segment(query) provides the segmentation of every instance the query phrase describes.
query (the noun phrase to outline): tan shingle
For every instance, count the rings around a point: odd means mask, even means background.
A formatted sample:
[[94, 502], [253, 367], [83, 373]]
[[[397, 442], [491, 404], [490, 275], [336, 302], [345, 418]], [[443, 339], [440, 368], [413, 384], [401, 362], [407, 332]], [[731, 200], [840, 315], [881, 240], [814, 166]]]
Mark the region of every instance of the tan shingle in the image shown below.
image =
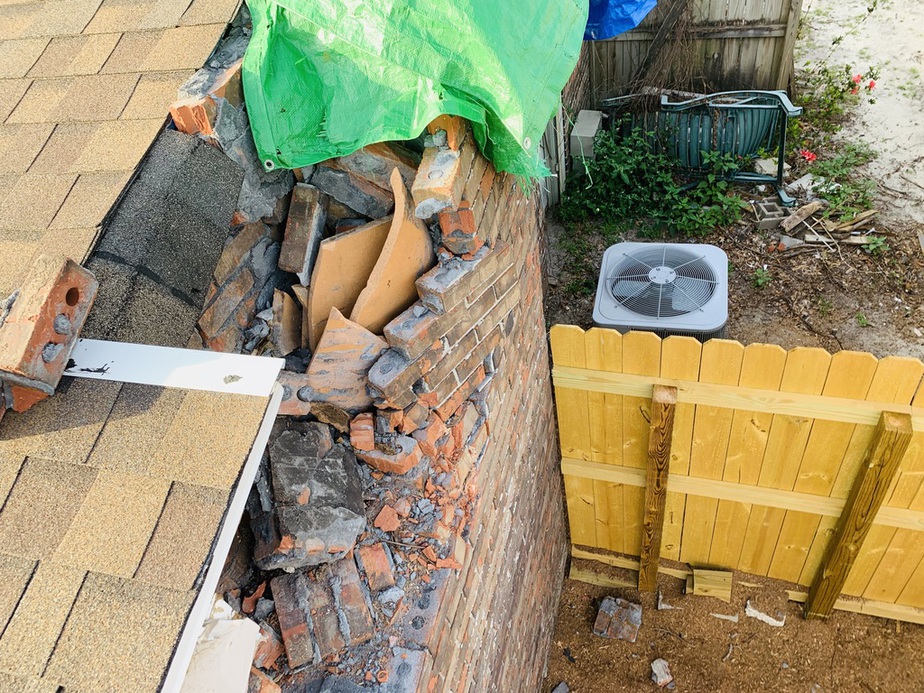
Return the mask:
[[175, 417], [185, 393], [179, 390], [132, 384], [125, 384], [86, 464], [100, 468], [135, 473], [144, 473], [152, 456], [152, 451], [156, 450]]
[[178, 70], [186, 68], [200, 68], [214, 48], [216, 43], [226, 28], [226, 23], [196, 26], [184, 26], [166, 30], [163, 36], [148, 54], [142, 64], [141, 72]]
[[84, 263], [101, 229], [95, 228], [60, 229], [49, 229], [43, 235], [39, 243], [41, 248], [53, 248], [59, 253], [79, 263]]
[[119, 383], [78, 379], [64, 379], [54, 396], [40, 402], [24, 413], [8, 413], [0, 423], [0, 452], [17, 452], [29, 457], [37, 457], [81, 464], [85, 462], [110, 412], [121, 387]]
[[59, 693], [60, 686], [54, 681], [50, 679], [41, 679], [37, 677], [26, 677], [0, 672], [0, 690], [9, 691], [14, 691], [17, 693]]
[[104, 74], [131, 73], [138, 72], [145, 59], [163, 37], [164, 31], [135, 31], [123, 34], [120, 40], [100, 72]]
[[175, 27], [180, 24], [180, 19], [190, 4], [190, 0], [159, 0], [143, 18], [139, 24], [138, 28], [143, 29], [153, 29], [170, 28]]
[[193, 74], [193, 69], [162, 73], [152, 73], [143, 75], [122, 114], [120, 119], [136, 119], [166, 116], [169, 112], [170, 105], [176, 100], [179, 87]]
[[43, 147], [54, 129], [54, 124], [0, 125], [0, 173], [22, 173], [28, 170]]
[[74, 79], [63, 99], [56, 114], [58, 122], [81, 121], [99, 122], [118, 118], [131, 95], [138, 81], [138, 74], [127, 74], [125, 75], [97, 75], [78, 77]]
[[41, 675], [62, 630], [86, 574], [84, 570], [64, 566], [48, 561], [41, 560], [0, 641], [0, 669], [23, 675], [37, 676]]
[[0, 632], [6, 626], [30, 580], [35, 568], [36, 562], [21, 557], [4, 554], [0, 554]]
[[52, 77], [96, 74], [109, 57], [120, 37], [120, 34], [98, 34], [57, 37], [53, 39], [39, 59], [29, 72], [30, 77]]
[[152, 584], [183, 590], [188, 590], [199, 586], [194, 584], [202, 571], [205, 559], [210, 552], [217, 528], [226, 509], [229, 495], [227, 491], [211, 488], [189, 485], [178, 482], [173, 485], [162, 514], [135, 578]]
[[184, 25], [193, 25], [227, 21], [228, 18], [233, 17], [242, 0], [194, 0], [189, 8], [184, 14], [180, 23]]
[[42, 54], [48, 44], [48, 39], [42, 38], [26, 39], [0, 41], [0, 78], [17, 78], [25, 76]]
[[108, 211], [113, 205], [132, 175], [131, 169], [126, 171], [106, 172], [81, 174], [51, 224], [50, 228], [85, 228], [100, 224]]
[[100, 125], [92, 123], [65, 123], [56, 125], [52, 134], [30, 168], [31, 173], [45, 174], [64, 173], [75, 173], [74, 164]]
[[81, 33], [93, 17], [101, 4], [103, 0], [45, 0], [30, 26], [23, 31], [23, 36], [50, 37]]
[[84, 496], [93, 483], [97, 470], [82, 465], [30, 457], [25, 463], [10, 493], [0, 517], [0, 545], [5, 553], [35, 560], [47, 558], [56, 549], [84, 500]]
[[31, 82], [30, 86], [7, 119], [7, 123], [31, 123], [56, 122], [58, 109], [73, 83], [73, 79], [68, 78], [36, 80]]
[[25, 458], [24, 456], [14, 452], [0, 452], [0, 507], [2, 507], [19, 473]]
[[120, 32], [136, 31], [141, 21], [151, 10], [158, 0], [105, 0], [93, 18], [84, 30], [85, 34]]
[[32, 24], [41, 7], [39, 2], [29, 2], [22, 4], [5, 4], [0, 7], [0, 39], [17, 39], [22, 37]]
[[0, 79], [0, 122], [4, 122], [21, 101], [32, 82], [32, 79], [18, 79], [8, 80]]
[[96, 480], [87, 492], [84, 502], [57, 548], [55, 560], [68, 565], [130, 578], [138, 567], [164, 505], [170, 486], [169, 482], [144, 476], [100, 469]]
[[29, 230], [44, 230], [51, 223], [74, 184], [77, 177], [73, 175], [43, 175], [27, 173], [19, 177], [0, 206], [0, 227]]
[[[34, 239], [30, 236], [22, 239], [12, 240], [0, 240], [0, 295], [7, 296], [18, 284], [24, 277], [34, 254], [39, 247], [38, 238]], [[4, 430], [0, 422], [0, 434]], [[2, 177], [0, 177], [0, 184], [2, 184]], [[0, 229], [0, 234], [4, 233]]]
[[266, 406], [264, 398], [196, 391], [188, 391], [176, 416], [148, 470], [149, 474], [202, 486], [229, 489], [237, 479]]
[[115, 171], [130, 170], [135, 168], [164, 124], [164, 116], [153, 119], [109, 121], [100, 124], [73, 165], [75, 170], [83, 173], [101, 171]]
[[67, 683], [76, 690], [115, 690], [141, 693], [156, 691], [186, 617], [194, 594], [90, 572], [81, 590], [47, 669], [46, 676]]

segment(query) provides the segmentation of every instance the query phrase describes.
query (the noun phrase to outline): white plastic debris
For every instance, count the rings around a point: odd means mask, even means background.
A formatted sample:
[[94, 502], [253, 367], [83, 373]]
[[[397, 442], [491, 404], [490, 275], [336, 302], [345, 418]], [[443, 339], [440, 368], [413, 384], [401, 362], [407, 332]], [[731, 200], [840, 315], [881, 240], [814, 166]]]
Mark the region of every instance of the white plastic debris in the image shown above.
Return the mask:
[[749, 617], [754, 618], [774, 627], [783, 627], [785, 624], [785, 616], [780, 620], [775, 619], [751, 606], [749, 599], [746, 603], [745, 615]]
[[739, 616], [736, 614], [731, 615], [716, 613], [711, 613], [710, 615], [719, 619], [728, 621], [734, 623], [739, 623]]
[[251, 663], [260, 635], [260, 627], [248, 618], [234, 618], [235, 614], [230, 605], [219, 597], [215, 602], [210, 616], [206, 621], [198, 640], [181, 688], [181, 693], [247, 693]]
[[670, 610], [680, 608], [669, 604], [663, 599], [662, 593], [659, 588], [657, 595], [657, 610]]

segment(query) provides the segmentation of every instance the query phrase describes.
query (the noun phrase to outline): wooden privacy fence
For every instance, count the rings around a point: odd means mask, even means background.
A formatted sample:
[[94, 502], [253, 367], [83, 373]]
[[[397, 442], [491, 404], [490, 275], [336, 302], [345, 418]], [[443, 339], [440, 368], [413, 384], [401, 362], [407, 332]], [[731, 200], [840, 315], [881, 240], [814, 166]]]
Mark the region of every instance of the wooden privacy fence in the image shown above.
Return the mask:
[[859, 609], [838, 599], [841, 594], [863, 598], [880, 607], [869, 612], [922, 621], [924, 596], [924, 365], [915, 358], [890, 357], [879, 360], [867, 353], [845, 351], [832, 355], [816, 347], [785, 350], [775, 345], [713, 340], [703, 344], [688, 336], [662, 339], [651, 333], [553, 326], [551, 336], [564, 479], [573, 544], [639, 557], [639, 587], [652, 590], [660, 558], [762, 575], [808, 586], [806, 616], [827, 616], [833, 607]]
[[801, 14], [802, 0], [659, 0], [658, 5], [637, 28], [609, 40], [591, 42], [591, 81], [595, 100], [620, 95], [644, 86], [701, 91], [720, 91], [738, 89], [785, 89], [790, 78], [793, 52]]

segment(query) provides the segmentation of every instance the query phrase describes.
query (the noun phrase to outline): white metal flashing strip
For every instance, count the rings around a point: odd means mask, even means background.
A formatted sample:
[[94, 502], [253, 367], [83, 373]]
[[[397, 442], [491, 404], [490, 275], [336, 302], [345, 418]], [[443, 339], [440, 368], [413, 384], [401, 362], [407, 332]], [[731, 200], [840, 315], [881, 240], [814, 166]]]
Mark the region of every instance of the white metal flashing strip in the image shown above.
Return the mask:
[[190, 611], [162, 684], [161, 693], [176, 693], [180, 691], [199, 636], [211, 609], [216, 589], [235, 534], [244, 511], [246, 501], [255, 478], [282, 400], [283, 388], [275, 385], [260, 427], [238, 482], [234, 489], [231, 501], [219, 532], [218, 538], [203, 583]]
[[80, 339], [73, 349], [65, 375], [85, 378], [235, 394], [269, 397], [284, 363], [283, 359], [206, 351], [84, 339]]

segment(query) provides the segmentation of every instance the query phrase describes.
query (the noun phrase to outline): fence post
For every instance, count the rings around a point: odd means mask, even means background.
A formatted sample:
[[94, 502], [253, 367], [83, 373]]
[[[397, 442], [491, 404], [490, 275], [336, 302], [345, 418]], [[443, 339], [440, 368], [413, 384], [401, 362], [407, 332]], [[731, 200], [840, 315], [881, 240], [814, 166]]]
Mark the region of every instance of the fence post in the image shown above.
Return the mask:
[[654, 385], [653, 391], [650, 422], [645, 497], [645, 512], [643, 521], [638, 584], [639, 590], [654, 591], [656, 587], [666, 501], [666, 489], [668, 477], [677, 389], [673, 387]]
[[777, 90], [786, 90], [791, 76], [794, 63], [793, 52], [799, 29], [801, 18], [801, 11], [803, 0], [790, 0], [790, 9], [787, 20], [787, 28], [780, 60], [777, 71], [776, 86]]
[[804, 609], [805, 619], [825, 618], [831, 613], [895, 475], [913, 435], [910, 415], [890, 412], [883, 412], [849, 495], [835, 532], [827, 548], [821, 565], [812, 583]]

